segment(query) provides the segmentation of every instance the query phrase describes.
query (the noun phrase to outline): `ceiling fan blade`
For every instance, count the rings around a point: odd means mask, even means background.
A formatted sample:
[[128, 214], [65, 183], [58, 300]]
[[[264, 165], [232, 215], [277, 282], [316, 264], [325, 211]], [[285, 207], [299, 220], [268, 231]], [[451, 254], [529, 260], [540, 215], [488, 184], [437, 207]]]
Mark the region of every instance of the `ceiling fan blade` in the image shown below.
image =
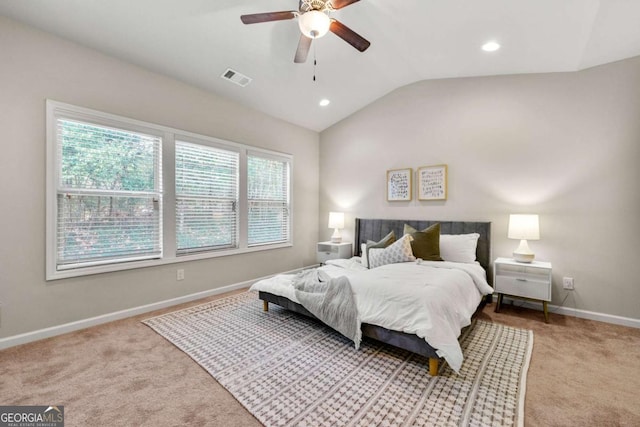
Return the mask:
[[286, 20], [295, 18], [295, 12], [291, 11], [282, 11], [278, 12], [273, 12], [263, 13], [244, 15], [241, 16], [241, 19], [244, 24], [252, 24], [266, 22], [282, 20]]
[[350, 29], [340, 22], [332, 18], [330, 26], [330, 31], [337, 35], [355, 48], [361, 52], [363, 52], [370, 46], [370, 42], [365, 39]]
[[331, 3], [333, 9], [337, 10], [350, 5], [354, 3], [360, 1], [358, 0], [332, 0]]
[[303, 33], [301, 35], [294, 59], [294, 63], [302, 63], [306, 62], [312, 41], [312, 38], [306, 37]]

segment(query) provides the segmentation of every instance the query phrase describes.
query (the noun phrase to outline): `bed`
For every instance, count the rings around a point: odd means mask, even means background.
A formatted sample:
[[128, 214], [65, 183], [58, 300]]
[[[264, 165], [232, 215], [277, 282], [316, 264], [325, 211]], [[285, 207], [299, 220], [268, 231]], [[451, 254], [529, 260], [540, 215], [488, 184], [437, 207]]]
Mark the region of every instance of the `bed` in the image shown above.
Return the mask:
[[[417, 230], [422, 230], [439, 222], [441, 235], [457, 235], [475, 233], [479, 235], [476, 247], [476, 260], [488, 285], [488, 281], [491, 276], [488, 271], [491, 258], [491, 248], [490, 244], [491, 224], [486, 222], [435, 221], [415, 220], [359, 219], [355, 219], [355, 232], [354, 239], [356, 256], [361, 256], [361, 245], [369, 241], [379, 241], [392, 230], [396, 236], [403, 236], [403, 231], [406, 224]], [[429, 372], [433, 377], [438, 374], [442, 349], [432, 347], [427, 341], [416, 334], [390, 329], [374, 324], [363, 322], [361, 326], [362, 336], [404, 349], [428, 358], [429, 362]], [[292, 311], [312, 317], [316, 317], [300, 304], [292, 300], [291, 296], [277, 290], [264, 291], [265, 287], [258, 284], [251, 288], [258, 291], [259, 298], [263, 301], [263, 310], [268, 311], [269, 303], [273, 303]], [[487, 299], [483, 297], [478, 302], [476, 309], [481, 308]], [[406, 268], [417, 268], [406, 264]], [[491, 291], [484, 291], [484, 295]]]

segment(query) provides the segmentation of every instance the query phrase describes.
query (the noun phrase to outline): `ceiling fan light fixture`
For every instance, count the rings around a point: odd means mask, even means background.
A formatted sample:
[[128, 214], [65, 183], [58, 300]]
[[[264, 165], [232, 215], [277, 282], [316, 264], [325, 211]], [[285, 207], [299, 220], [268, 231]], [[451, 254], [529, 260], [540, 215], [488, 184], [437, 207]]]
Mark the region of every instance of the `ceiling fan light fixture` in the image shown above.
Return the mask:
[[318, 10], [311, 10], [299, 16], [298, 22], [300, 30], [305, 36], [313, 39], [322, 37], [327, 33], [331, 24], [331, 21], [327, 14]]

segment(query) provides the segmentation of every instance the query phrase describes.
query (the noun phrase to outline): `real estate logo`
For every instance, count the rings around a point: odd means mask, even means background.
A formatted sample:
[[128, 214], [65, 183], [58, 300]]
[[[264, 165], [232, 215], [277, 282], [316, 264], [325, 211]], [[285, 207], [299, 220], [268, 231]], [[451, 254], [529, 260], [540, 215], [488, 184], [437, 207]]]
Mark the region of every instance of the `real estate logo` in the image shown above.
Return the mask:
[[64, 427], [64, 406], [0, 406], [0, 427]]

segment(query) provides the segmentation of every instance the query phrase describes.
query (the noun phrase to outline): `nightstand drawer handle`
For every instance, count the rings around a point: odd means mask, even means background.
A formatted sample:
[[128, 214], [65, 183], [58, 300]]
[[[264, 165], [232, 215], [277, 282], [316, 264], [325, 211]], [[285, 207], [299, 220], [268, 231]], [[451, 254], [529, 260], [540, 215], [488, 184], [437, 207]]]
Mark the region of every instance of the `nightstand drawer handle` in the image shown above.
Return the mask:
[[526, 282], [527, 282], [527, 279], [520, 278], [516, 278], [517, 281]]

